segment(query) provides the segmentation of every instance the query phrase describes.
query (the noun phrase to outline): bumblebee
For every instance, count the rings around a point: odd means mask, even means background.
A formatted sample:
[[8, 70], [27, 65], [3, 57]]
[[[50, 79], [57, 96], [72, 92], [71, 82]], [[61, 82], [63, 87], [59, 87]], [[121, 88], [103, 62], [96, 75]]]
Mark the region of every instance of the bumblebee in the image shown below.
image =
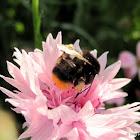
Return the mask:
[[100, 70], [100, 65], [96, 58], [94, 58], [90, 52], [84, 50], [82, 54], [78, 52], [74, 49], [73, 45], [62, 45], [57, 44], [58, 48], [62, 51], [62, 55], [59, 57], [55, 66], [53, 69], [52, 74], [52, 79], [56, 86], [62, 90], [68, 90], [72, 85], [74, 89], [75, 88], [76, 91], [80, 91], [83, 87], [84, 85], [91, 84], [96, 74], [98, 74]]

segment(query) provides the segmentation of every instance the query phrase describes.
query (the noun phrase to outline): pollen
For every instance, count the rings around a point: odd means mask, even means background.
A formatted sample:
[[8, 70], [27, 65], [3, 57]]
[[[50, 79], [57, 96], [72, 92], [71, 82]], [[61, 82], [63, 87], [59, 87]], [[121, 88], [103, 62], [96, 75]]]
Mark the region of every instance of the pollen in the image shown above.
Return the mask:
[[76, 86], [75, 87], [76, 92], [77, 91], [82, 91], [80, 90], [84, 87], [85, 83], [86, 82], [81, 81], [83, 82], [81, 82]]
[[54, 74], [52, 74], [52, 78], [53, 82], [57, 85], [56, 86], [62, 90], [64, 90], [64, 91], [69, 89], [72, 84], [73, 83], [66, 82], [61, 80]]

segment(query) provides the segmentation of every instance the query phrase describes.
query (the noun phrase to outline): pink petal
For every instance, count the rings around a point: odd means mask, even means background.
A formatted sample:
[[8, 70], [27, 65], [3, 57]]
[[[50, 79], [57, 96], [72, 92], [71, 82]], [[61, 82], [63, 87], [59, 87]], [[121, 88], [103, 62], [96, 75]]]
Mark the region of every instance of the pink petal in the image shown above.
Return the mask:
[[[38, 139], [42, 140], [51, 139], [51, 138], [53, 134], [55, 129], [54, 128], [52, 124], [52, 121], [47, 119], [46, 117], [42, 116], [37, 116], [36, 119], [33, 120], [33, 121], [28, 128], [24, 133], [20, 135], [19, 140], [23, 139], [24, 138], [31, 137], [32, 135], [32, 139], [35, 140], [40, 140]], [[35, 124], [37, 125], [34, 125]]]
[[138, 60], [140, 60], [140, 40], [137, 44], [136, 51], [136, 55], [137, 53]]
[[111, 90], [115, 90], [119, 89], [128, 84], [131, 80], [126, 78], [115, 78], [117, 79], [113, 79], [108, 83], [112, 84]]
[[22, 55], [20, 51], [19, 52], [18, 48], [15, 47], [14, 49], [16, 50], [13, 54], [14, 57], [15, 55], [16, 59], [14, 59], [17, 64], [20, 65], [21, 65], [22, 59]]
[[136, 66], [133, 66], [133, 67], [125, 69], [124, 68], [124, 73], [126, 77], [131, 78], [131, 79], [134, 78], [135, 74], [136, 76], [137, 70], [138, 70]]
[[16, 94], [2, 87], [0, 87], [0, 90], [8, 96], [14, 99], [19, 99], [20, 101], [20, 97]]
[[[6, 101], [13, 105], [15, 107], [19, 107], [20, 105], [20, 101], [16, 99], [6, 99]], [[20, 112], [21, 114], [21, 110], [20, 108]]]
[[62, 32], [60, 31], [57, 35], [56, 40], [57, 44], [62, 44]]
[[115, 134], [114, 136], [113, 130], [109, 129], [110, 128], [96, 127], [95, 128], [93, 127], [94, 128], [90, 127], [92, 128], [88, 127], [87, 130], [90, 134], [90, 135], [95, 137], [100, 140], [112, 140], [117, 137], [116, 136]]
[[31, 89], [34, 93], [37, 93], [35, 89], [36, 89], [37, 84], [35, 78], [36, 80], [36, 76], [34, 70], [32, 66], [31, 60], [29, 56], [28, 54], [27, 56], [27, 54], [23, 52], [23, 58], [25, 59], [24, 62], [24, 67], [21, 67], [21, 71], [24, 73], [26, 73], [26, 78], [24, 79], [28, 79], [29, 84]]
[[[58, 136], [60, 138], [64, 138], [64, 134], [65, 135], [71, 131], [73, 129], [71, 121], [69, 124], [62, 124], [61, 123], [60, 128]], [[76, 131], [77, 131], [77, 130], [76, 129]]]
[[124, 106], [113, 108], [107, 110], [102, 112], [103, 114], [106, 113], [107, 114], [120, 112], [124, 113], [124, 111], [128, 111], [129, 107], [130, 108], [138, 109], [134, 107], [140, 105], [140, 102], [134, 102], [136, 103], [128, 104]]
[[134, 140], [136, 139], [132, 137], [131, 135], [131, 138], [128, 134], [128, 131], [126, 134], [126, 132], [123, 134], [118, 134], [119, 140]]
[[121, 60], [121, 64], [122, 68], [133, 68], [131, 67], [136, 66], [136, 57], [131, 53], [127, 51], [123, 51], [125, 52], [120, 53], [119, 58]]
[[18, 69], [15, 65], [10, 62], [7, 61], [7, 65], [9, 73], [13, 78], [15, 78], [15, 74], [14, 71], [18, 71], [15, 69]]
[[140, 130], [140, 125], [136, 123], [133, 123], [133, 124], [125, 128], [124, 130], [130, 133], [138, 133]]
[[[47, 38], [47, 41], [42, 43], [43, 47], [43, 56], [45, 61], [46, 71], [43, 72], [46, 73], [51, 76], [52, 70], [53, 69], [60, 54], [60, 52], [58, 48], [57, 49], [57, 44], [61, 43], [56, 41], [62, 41], [57, 39], [58, 40], [54, 41], [52, 36], [50, 33]], [[58, 37], [60, 38], [61, 33], [59, 33]]]
[[[24, 80], [22, 74], [20, 70], [17, 66], [13, 65], [12, 63], [7, 61], [7, 65], [9, 73], [14, 79], [20, 83], [25, 83], [23, 82]], [[25, 75], [24, 74], [24, 76], [25, 76]]]
[[38, 106], [37, 111], [41, 114], [45, 116], [46, 115], [48, 115], [48, 107], [46, 106], [47, 100], [47, 98], [41, 93], [37, 95], [40, 95], [36, 97], [35, 101], [37, 106]]
[[[87, 118], [93, 115], [94, 113], [94, 109], [90, 101], [89, 100], [79, 112], [79, 114], [82, 118], [82, 120]], [[86, 118], [83, 117], [85, 116]], [[86, 116], [84, 115], [86, 114]]]
[[78, 40], [80, 39], [76, 40], [73, 46], [74, 46], [75, 50], [81, 53], [82, 55], [82, 51], [79, 45], [80, 40]]
[[125, 99], [122, 97], [123, 98], [114, 98], [105, 102], [108, 104], [112, 104], [121, 105], [125, 102]]
[[98, 59], [98, 60], [100, 64], [100, 73], [103, 72], [106, 66], [107, 62], [107, 56], [108, 52], [106, 52], [102, 54]]
[[[14, 79], [10, 78], [0, 75], [1, 79], [2, 78], [7, 82], [18, 89], [22, 92], [33, 98], [35, 95], [30, 88], [28, 84], [27, 86], [26, 82], [25, 84], [23, 80], [23, 83], [20, 83], [18, 80], [18, 82]], [[25, 89], [25, 87], [26, 87], [26, 88]], [[23, 93], [23, 95], [24, 95], [24, 94]]]
[[87, 128], [88, 133], [90, 131], [94, 131], [92, 130], [95, 126], [95, 128], [103, 128], [103, 126], [107, 125], [112, 119], [111, 120], [112, 116], [113, 115], [104, 115], [96, 114], [94, 115], [85, 121]]
[[62, 105], [64, 106], [61, 106], [61, 114], [62, 114], [61, 118], [62, 122], [67, 124], [67, 123], [71, 122], [76, 121], [80, 118], [77, 117], [77, 113], [70, 108], [71, 107], [66, 106]]
[[53, 120], [54, 125], [55, 124], [58, 124], [59, 120], [60, 122], [61, 114], [61, 106], [58, 107], [51, 110], [48, 110], [48, 118]]
[[[109, 131], [109, 130], [107, 130], [107, 128], [105, 128], [106, 130], [104, 134], [101, 135], [101, 136], [98, 136], [98, 140], [117, 140], [117, 133], [113, 131], [112, 131], [111, 130]], [[102, 131], [102, 129], [97, 131]], [[103, 131], [104, 131], [104, 130]], [[120, 140], [120, 139], [119, 140]]]
[[50, 32], [47, 38], [46, 41], [52, 48], [54, 45], [54, 41], [53, 37], [51, 33]]
[[103, 81], [108, 80], [109, 80], [113, 79], [116, 75], [120, 68], [121, 62], [119, 61], [107, 67], [104, 71], [104, 73], [102, 73], [98, 76], [103, 77]]
[[97, 57], [97, 50], [95, 49], [92, 51], [89, 52], [92, 54], [96, 59]]
[[[79, 135], [77, 129], [78, 128], [73, 128], [70, 132], [64, 135], [62, 139], [63, 140], [63, 138], [66, 138], [69, 140], [79, 140]], [[64, 140], [65, 140], [66, 139], [64, 139]]]
[[22, 56], [23, 58], [20, 68], [21, 73], [24, 79], [28, 78], [27, 77], [26, 72], [27, 71], [26, 66], [28, 62], [29, 61], [26, 62], [27, 57], [29, 57], [24, 49], [23, 51], [22, 49]]
[[105, 95], [101, 98], [102, 102], [104, 102], [104, 101], [116, 98], [120, 98], [128, 96], [128, 94], [124, 92], [116, 91], [111, 91], [113, 92], [109, 92], [109, 93]]

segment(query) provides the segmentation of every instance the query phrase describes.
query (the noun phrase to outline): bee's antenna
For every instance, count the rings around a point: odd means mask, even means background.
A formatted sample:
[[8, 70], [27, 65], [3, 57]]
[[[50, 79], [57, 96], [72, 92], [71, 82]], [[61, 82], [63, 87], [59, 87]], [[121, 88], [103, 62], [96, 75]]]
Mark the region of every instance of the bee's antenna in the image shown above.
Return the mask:
[[76, 99], [78, 95], [82, 93], [86, 90], [90, 88], [91, 86], [90, 84], [90, 86], [86, 88], [80, 92], [79, 91], [75, 97]]

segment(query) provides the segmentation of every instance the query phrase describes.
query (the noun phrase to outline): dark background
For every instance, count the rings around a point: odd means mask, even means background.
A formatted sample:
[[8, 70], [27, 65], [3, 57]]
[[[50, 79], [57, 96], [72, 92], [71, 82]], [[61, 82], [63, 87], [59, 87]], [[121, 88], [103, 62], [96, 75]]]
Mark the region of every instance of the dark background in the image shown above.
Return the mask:
[[[35, 46], [41, 49], [41, 40], [45, 41], [48, 33], [52, 33], [55, 38], [59, 31], [62, 31], [63, 39], [63, 44], [67, 44], [74, 43], [76, 39], [80, 39], [80, 45], [82, 48], [92, 50], [97, 48], [99, 57], [104, 51], [109, 51], [108, 60], [108, 66], [118, 60], [119, 53], [124, 50], [127, 50], [131, 52], [136, 55], [136, 45], [140, 38], [140, 0], [97, 0], [40, 0], [39, 5], [39, 11], [41, 19], [40, 35], [40, 40], [35, 45], [34, 36], [33, 20], [32, 7], [32, 0], [4, 0], [0, 5], [0, 66], [0, 74], [7, 76], [9, 76], [7, 71], [6, 60], [13, 62], [12, 57], [13, 52], [15, 47], [29, 51], [32, 51], [35, 47]], [[137, 75], [128, 86], [122, 89], [130, 94], [126, 99], [125, 104], [130, 103], [136, 101], [140, 101], [140, 98], [136, 96], [135, 91], [136, 89], [140, 89], [140, 83], [138, 80]], [[5, 103], [6, 96], [2, 93], [0, 93], [0, 108], [3, 110], [10, 110], [11, 105], [9, 103]], [[21, 115], [18, 115], [11, 111], [14, 117], [16, 117], [16, 123], [19, 133], [21, 133], [21, 124], [25, 121]], [[9, 89], [12, 90], [12, 86], [8, 85], [4, 80], [0, 79], [0, 85]], [[125, 77], [122, 68], [116, 77]]]

